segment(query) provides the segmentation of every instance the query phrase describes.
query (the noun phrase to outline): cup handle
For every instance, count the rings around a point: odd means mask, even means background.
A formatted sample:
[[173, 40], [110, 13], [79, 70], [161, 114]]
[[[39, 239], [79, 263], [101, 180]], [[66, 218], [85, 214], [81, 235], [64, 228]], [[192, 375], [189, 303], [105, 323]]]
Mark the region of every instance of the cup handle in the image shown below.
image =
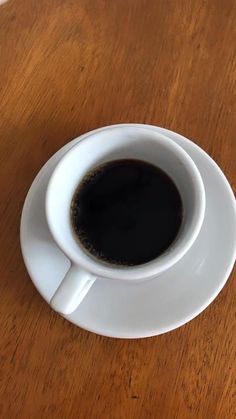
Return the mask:
[[94, 276], [76, 265], [72, 264], [69, 270], [54, 294], [50, 302], [51, 307], [56, 311], [64, 315], [68, 315], [74, 311], [82, 301], [95, 281], [96, 279]]

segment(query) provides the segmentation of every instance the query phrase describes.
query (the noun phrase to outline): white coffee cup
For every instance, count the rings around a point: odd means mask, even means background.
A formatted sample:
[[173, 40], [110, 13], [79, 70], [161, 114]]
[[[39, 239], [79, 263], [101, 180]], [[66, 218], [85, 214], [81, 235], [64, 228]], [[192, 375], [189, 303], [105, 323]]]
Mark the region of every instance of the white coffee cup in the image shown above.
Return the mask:
[[[124, 126], [120, 125], [90, 134], [70, 149], [60, 160], [51, 177], [47, 188], [46, 199], [46, 215], [49, 228], [54, 239], [59, 247], [71, 261], [71, 267], [62, 281], [51, 300], [52, 308], [65, 315], [69, 314], [75, 310], [84, 298], [96, 279], [107, 278], [111, 280], [138, 281], [153, 278], [169, 268], [181, 259], [191, 247], [197, 237], [203, 222], [205, 210], [205, 195], [204, 186], [198, 169], [188, 154], [179, 146], [169, 138], [154, 131], [142, 127]], [[145, 264], [131, 267], [114, 266], [95, 258], [86, 251], [75, 236], [71, 226], [70, 211], [71, 203], [74, 193], [85, 174], [95, 167], [106, 162], [124, 158], [128, 158], [145, 160], [157, 166], [166, 172], [175, 183], [180, 193], [183, 204], [183, 221], [177, 237], [168, 250], [155, 259]]]

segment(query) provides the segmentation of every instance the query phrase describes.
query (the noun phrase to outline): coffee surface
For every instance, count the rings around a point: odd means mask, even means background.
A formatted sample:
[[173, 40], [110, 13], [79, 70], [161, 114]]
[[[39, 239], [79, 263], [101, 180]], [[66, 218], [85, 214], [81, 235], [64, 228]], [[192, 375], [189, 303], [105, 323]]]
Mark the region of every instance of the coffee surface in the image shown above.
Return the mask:
[[98, 167], [87, 174], [78, 187], [74, 195], [71, 206], [71, 219], [74, 232], [85, 249], [94, 257], [105, 262], [118, 265], [131, 266], [147, 263], [165, 252], [175, 239], [181, 226], [183, 209], [181, 197], [177, 188], [172, 180], [165, 172], [153, 165], [144, 161], [129, 159], [122, 159], [109, 162]]

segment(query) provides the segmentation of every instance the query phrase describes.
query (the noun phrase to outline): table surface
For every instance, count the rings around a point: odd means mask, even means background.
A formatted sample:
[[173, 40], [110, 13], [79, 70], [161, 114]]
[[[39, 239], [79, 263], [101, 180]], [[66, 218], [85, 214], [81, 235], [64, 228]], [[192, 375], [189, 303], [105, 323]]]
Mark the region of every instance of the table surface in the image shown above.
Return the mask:
[[52, 418], [119, 419], [128, 418], [179, 419], [228, 419], [236, 417], [235, 382], [236, 366], [235, 361], [236, 333], [235, 310], [236, 303], [235, 280], [232, 275], [222, 292], [206, 311], [183, 327], [166, 335], [142, 340], [120, 340], [101, 337], [77, 328], [52, 311], [36, 291], [24, 267], [19, 246], [19, 226], [21, 209], [28, 189], [37, 172], [53, 153], [74, 137], [94, 128], [114, 123], [131, 122], [154, 124], [179, 132], [192, 139], [211, 155], [221, 167], [235, 190], [236, 82], [236, 0], [120, 0], [114, 1], [98, 0], [39, 0], [11, 0], [0, 6], [0, 166], [1, 212], [0, 341], [0, 417], [6, 419]]

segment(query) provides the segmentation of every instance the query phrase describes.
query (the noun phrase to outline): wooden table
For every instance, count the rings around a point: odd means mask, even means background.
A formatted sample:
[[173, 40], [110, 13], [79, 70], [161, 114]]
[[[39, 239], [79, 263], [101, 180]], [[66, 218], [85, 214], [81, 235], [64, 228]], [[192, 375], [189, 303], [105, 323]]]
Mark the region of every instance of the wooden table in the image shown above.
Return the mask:
[[233, 275], [214, 303], [200, 316], [182, 328], [162, 336], [140, 340], [118, 340], [101, 337], [77, 328], [52, 311], [36, 291], [24, 267], [19, 246], [19, 225], [21, 209], [28, 189], [37, 172], [52, 154], [71, 139], [96, 127], [123, 122], [137, 122], [154, 124], [172, 129], [194, 140], [215, 159], [235, 188], [236, 116], [236, 0], [231, 0], [106, 0], [11, 0], [0, 7], [0, 161], [1, 225], [0, 328], [1, 359], [0, 366], [0, 419], [35, 419], [39, 418], [82, 419], [163, 419], [232, 419], [236, 417], [235, 377], [236, 370], [235, 357], [235, 306], [236, 302], [235, 281]]

